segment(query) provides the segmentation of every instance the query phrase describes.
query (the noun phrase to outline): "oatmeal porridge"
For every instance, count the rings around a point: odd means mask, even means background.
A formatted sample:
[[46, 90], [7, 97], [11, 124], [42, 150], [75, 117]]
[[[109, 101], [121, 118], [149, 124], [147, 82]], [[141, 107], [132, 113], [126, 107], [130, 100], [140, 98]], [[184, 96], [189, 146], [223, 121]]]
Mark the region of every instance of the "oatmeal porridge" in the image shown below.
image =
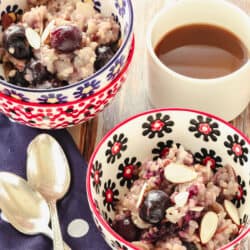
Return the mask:
[[215, 250], [228, 243], [238, 235], [240, 222], [238, 211], [235, 206], [231, 201], [238, 193], [239, 188], [233, 168], [229, 165], [219, 168], [216, 173], [211, 169], [210, 165], [204, 166], [194, 163], [192, 154], [175, 145], [171, 148], [167, 158], [145, 162], [139, 169], [136, 180], [131, 188], [117, 204], [115, 219], [111, 227], [125, 239], [131, 242], [140, 249], [145, 250]]
[[111, 16], [105, 16], [95, 10], [91, 1], [83, 2], [80, 0], [28, 0], [29, 8], [20, 18], [19, 23], [13, 23], [5, 27], [1, 39], [1, 55], [7, 80], [15, 85], [32, 88], [50, 88], [64, 86], [84, 79], [96, 72], [106, 64], [114, 55], [119, 48], [120, 40], [120, 27]]

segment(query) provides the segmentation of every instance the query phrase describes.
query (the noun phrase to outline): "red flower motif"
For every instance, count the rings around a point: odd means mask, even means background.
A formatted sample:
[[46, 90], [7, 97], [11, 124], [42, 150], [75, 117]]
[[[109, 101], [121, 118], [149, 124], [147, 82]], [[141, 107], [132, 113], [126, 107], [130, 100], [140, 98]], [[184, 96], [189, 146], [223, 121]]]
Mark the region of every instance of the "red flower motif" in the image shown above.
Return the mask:
[[113, 212], [115, 209], [115, 204], [118, 200], [119, 192], [116, 188], [116, 184], [110, 180], [104, 184], [104, 190], [102, 191], [102, 195], [104, 199], [103, 200], [103, 205], [106, 206], [108, 211], [110, 212], [112, 208]]
[[172, 127], [174, 126], [174, 122], [171, 120], [169, 115], [163, 115], [162, 113], [158, 113], [154, 116], [151, 115], [147, 117], [147, 122], [143, 123], [142, 127], [144, 131], [143, 132], [143, 136], [148, 136], [150, 139], [156, 137], [154, 136], [163, 137], [165, 133], [171, 133], [172, 131]]
[[202, 163], [205, 167], [206, 166], [209, 164], [211, 168], [211, 169], [215, 169], [216, 167], [216, 163], [215, 159], [211, 158], [213, 157], [207, 156], [203, 159]]
[[136, 157], [132, 157], [134, 158], [126, 158], [123, 163], [119, 165], [119, 171], [117, 175], [117, 179], [121, 179], [120, 181], [120, 185], [123, 186], [126, 184], [127, 188], [130, 188], [135, 180], [138, 178], [138, 169], [141, 165], [141, 163], [137, 161]]
[[121, 149], [122, 146], [120, 142], [115, 142], [111, 149], [112, 154], [115, 155], [119, 153]]
[[244, 191], [242, 186], [239, 186], [237, 196], [236, 194], [236, 199], [241, 200], [244, 195]]
[[112, 203], [113, 201], [113, 193], [111, 189], [107, 189], [109, 190], [106, 190], [106, 202], [108, 203]]
[[116, 159], [119, 159], [122, 155], [122, 151], [125, 151], [127, 148], [128, 137], [127, 139], [123, 133], [121, 134], [117, 134], [113, 136], [113, 140], [109, 141], [107, 147], [108, 145], [108, 148], [105, 153], [105, 154], [107, 157], [107, 163], [114, 163]]
[[209, 124], [207, 123], [202, 123], [200, 124], [199, 125], [199, 130], [202, 134], [209, 135], [212, 131], [212, 130]]
[[94, 180], [96, 185], [98, 185], [100, 183], [99, 172], [100, 171], [95, 171], [94, 174]]
[[125, 177], [123, 178], [130, 179], [133, 177], [134, 167], [133, 165], [128, 165], [130, 166], [125, 166], [123, 176]]
[[160, 153], [160, 157], [162, 158], [166, 158], [168, 156], [170, 149], [169, 147], [165, 147], [165, 149], [164, 147]]
[[155, 120], [157, 121], [153, 121], [151, 124], [151, 130], [155, 132], [157, 131], [161, 131], [165, 124], [165, 123], [160, 120]]
[[243, 153], [242, 146], [239, 144], [235, 143], [232, 148], [232, 150], [235, 154], [237, 156], [241, 156]]

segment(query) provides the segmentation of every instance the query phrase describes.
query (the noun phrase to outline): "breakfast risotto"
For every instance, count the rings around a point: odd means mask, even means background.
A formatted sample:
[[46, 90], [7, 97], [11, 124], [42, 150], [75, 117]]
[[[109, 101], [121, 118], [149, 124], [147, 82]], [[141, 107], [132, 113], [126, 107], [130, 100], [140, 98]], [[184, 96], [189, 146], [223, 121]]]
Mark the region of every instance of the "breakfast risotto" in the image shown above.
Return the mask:
[[111, 16], [105, 16], [94, 10], [92, 1], [70, 0], [28, 0], [29, 6], [28, 10], [22, 15], [17, 23], [8, 23], [3, 26], [4, 31], [0, 39], [1, 43], [0, 55], [4, 64], [5, 74], [8, 81], [16, 85], [33, 88], [52, 88], [70, 84], [82, 80], [96, 72], [106, 64], [114, 55], [119, 47], [120, 31], [120, 27]]
[[229, 165], [219, 168], [215, 174], [208, 163], [205, 167], [194, 163], [192, 154], [175, 145], [170, 150], [167, 158], [146, 162], [139, 168], [138, 177], [131, 188], [120, 200], [116, 206], [116, 215], [112, 226], [116, 232], [120, 234], [124, 239], [131, 242], [140, 249], [145, 250], [195, 250], [199, 249], [206, 250], [214, 250], [228, 243], [238, 235], [240, 222], [238, 211], [231, 201], [237, 194], [239, 188], [233, 168]]

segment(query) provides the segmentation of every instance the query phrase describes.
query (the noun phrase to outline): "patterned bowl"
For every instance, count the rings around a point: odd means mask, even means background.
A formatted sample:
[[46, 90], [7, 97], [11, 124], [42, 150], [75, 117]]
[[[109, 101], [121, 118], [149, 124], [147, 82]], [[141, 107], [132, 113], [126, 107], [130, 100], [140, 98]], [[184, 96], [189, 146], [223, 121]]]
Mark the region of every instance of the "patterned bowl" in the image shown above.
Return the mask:
[[228, 164], [232, 165], [237, 175], [238, 181], [241, 187], [237, 196], [233, 201], [236, 205], [240, 215], [242, 226], [242, 230], [238, 237], [229, 244], [219, 249], [221, 250], [230, 249], [230, 250], [237, 249], [245, 241], [250, 230], [248, 219], [250, 215], [250, 194], [250, 142], [248, 138], [228, 123], [212, 115], [196, 111], [181, 109], [159, 109], [146, 112], [133, 117], [125, 121], [118, 125], [108, 133], [98, 145], [90, 160], [87, 176], [87, 192], [89, 204], [96, 224], [104, 238], [112, 249], [132, 250], [137, 248], [119, 236], [109, 225], [112, 221], [114, 217], [115, 204], [123, 194], [127, 192], [134, 180], [133, 175], [127, 172], [135, 169], [145, 160], [157, 158], [168, 151], [169, 147], [174, 143], [179, 143], [194, 154], [195, 160], [198, 163], [210, 161], [214, 170], [223, 165]]
[[[86, 98], [77, 101], [60, 104], [42, 104], [25, 102], [17, 98], [9, 97], [0, 93], [0, 112], [3, 113], [12, 120], [28, 126], [44, 129], [59, 129], [77, 125], [95, 117], [100, 112], [111, 102], [124, 83], [127, 78], [128, 71], [134, 54], [134, 41], [133, 39], [131, 49], [126, 63], [122, 70], [115, 79], [100, 91]], [[64, 98], [59, 96], [56, 97], [52, 96], [48, 96], [45, 98]]]
[[[51, 96], [60, 97], [56, 103], [65, 103], [74, 101], [88, 97], [96, 93], [100, 93], [110, 82], [112, 82], [121, 71], [127, 60], [131, 46], [133, 35], [133, 21], [134, 23], [133, 10], [131, 0], [92, 0], [94, 4], [94, 8], [98, 11], [107, 15], [113, 15], [116, 21], [121, 25], [121, 31], [122, 43], [120, 48], [112, 59], [104, 67], [94, 74], [86, 79], [71, 85], [54, 89], [49, 89], [45, 90], [41, 89], [34, 89], [19, 87], [9, 83], [4, 80], [4, 73], [2, 65], [0, 65], [0, 92], [8, 96], [17, 97], [21, 97], [23, 101], [27, 102], [47, 104], [51, 104], [46, 97]], [[27, 4], [27, 0], [2, 0], [0, 3], [0, 11], [1, 15], [0, 24], [2, 24], [5, 20], [9, 20], [9, 18], [16, 19], [17, 16], [23, 13]], [[57, 99], [52, 100], [54, 105], [56, 100]]]

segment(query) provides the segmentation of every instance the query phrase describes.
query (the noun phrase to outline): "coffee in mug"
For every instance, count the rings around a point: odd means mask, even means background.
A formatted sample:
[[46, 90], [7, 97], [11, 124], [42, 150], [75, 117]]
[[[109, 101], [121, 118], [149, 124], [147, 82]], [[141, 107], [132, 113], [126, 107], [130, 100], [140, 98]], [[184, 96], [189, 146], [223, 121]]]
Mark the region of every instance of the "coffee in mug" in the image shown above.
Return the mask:
[[164, 65], [178, 73], [189, 77], [207, 79], [221, 77], [225, 76], [241, 68], [248, 60], [248, 51], [246, 47], [240, 39], [235, 34], [230, 31], [218, 26], [207, 24], [191, 24], [189, 25], [181, 26], [165, 34], [155, 48], [155, 53]]

